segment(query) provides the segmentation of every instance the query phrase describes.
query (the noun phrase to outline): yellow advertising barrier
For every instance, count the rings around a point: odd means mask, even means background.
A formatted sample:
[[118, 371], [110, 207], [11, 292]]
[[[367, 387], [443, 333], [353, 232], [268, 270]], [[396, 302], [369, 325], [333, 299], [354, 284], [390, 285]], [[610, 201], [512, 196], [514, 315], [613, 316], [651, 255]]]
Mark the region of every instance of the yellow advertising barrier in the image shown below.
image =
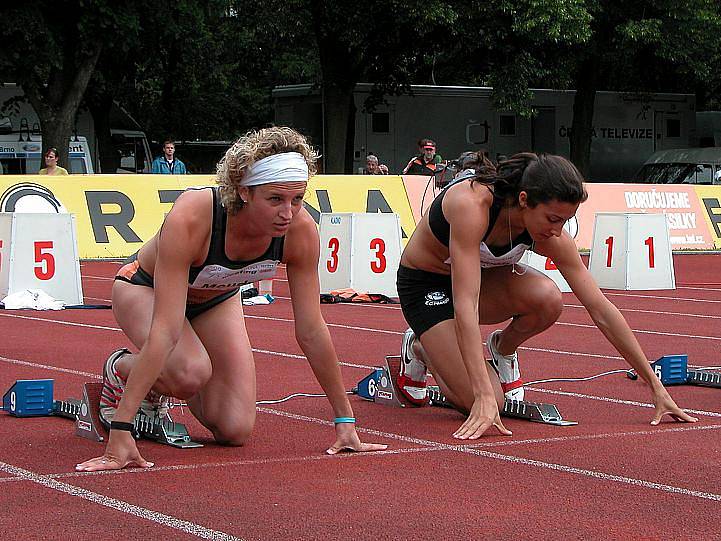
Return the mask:
[[[721, 186], [659, 185], [629, 184], [599, 184], [587, 183], [586, 188], [589, 194], [588, 200], [580, 206], [576, 217], [568, 222], [566, 228], [574, 238], [579, 250], [591, 250], [595, 214], [599, 212], [620, 212], [661, 213], [665, 214], [669, 225], [671, 245], [674, 250], [707, 250], [721, 247]], [[404, 176], [404, 182], [416, 220], [420, 219], [420, 209], [427, 209], [436, 191], [428, 182], [428, 178]]]
[[704, 216], [716, 249], [721, 249], [721, 186], [697, 186], [695, 189], [704, 211]]
[[[27, 175], [23, 176], [0, 176], [0, 212], [69, 212], [76, 215], [79, 251], [80, 258], [122, 258], [133, 253], [158, 230], [166, 214], [179, 194], [188, 187], [213, 185], [213, 175], [76, 175], [57, 177]], [[580, 249], [590, 249], [595, 212], [632, 212], [665, 213], [670, 227], [672, 248], [677, 249], [721, 249], [721, 186], [602, 184], [587, 184], [589, 198], [568, 226]], [[430, 204], [434, 191], [427, 178], [404, 176], [319, 175], [311, 179], [306, 197], [306, 208], [318, 223], [320, 212], [394, 212], [400, 216], [404, 242], [412, 233], [422, 213]]]
[[[60, 177], [26, 175], [22, 176], [0, 176], [0, 212], [68, 212], [76, 215], [79, 252], [80, 258], [123, 258], [133, 253], [158, 230], [165, 215], [181, 192], [190, 186], [206, 186], [214, 184], [213, 175], [75, 175]], [[396, 212], [400, 217], [404, 238], [410, 236], [416, 226], [401, 176], [343, 176], [321, 175], [310, 180], [306, 202], [306, 208], [318, 223], [320, 212]]]

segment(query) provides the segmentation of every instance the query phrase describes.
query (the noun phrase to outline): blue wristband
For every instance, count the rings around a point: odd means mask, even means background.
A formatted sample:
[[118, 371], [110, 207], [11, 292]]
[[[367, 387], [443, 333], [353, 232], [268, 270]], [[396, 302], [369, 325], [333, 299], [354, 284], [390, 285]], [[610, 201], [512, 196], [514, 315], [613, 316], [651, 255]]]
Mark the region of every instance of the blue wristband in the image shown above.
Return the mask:
[[353, 417], [338, 417], [334, 418], [334, 424], [349, 423], [355, 423], [356, 419]]

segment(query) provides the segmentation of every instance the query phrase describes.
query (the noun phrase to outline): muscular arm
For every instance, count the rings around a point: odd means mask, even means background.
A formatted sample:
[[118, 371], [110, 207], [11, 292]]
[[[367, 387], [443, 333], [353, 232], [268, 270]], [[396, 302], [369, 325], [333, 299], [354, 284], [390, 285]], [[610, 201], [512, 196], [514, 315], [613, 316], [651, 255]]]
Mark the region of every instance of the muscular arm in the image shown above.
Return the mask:
[[661, 389], [662, 385], [651, 369], [648, 360], [625, 319], [619, 311], [603, 294], [581, 259], [573, 239], [564, 231], [560, 238], [555, 237], [537, 244], [537, 251], [551, 258], [567, 281], [576, 296], [586, 309], [597, 327], [623, 357], [654, 390]]
[[489, 209], [492, 202], [492, 195], [486, 189], [480, 201], [457, 189], [448, 193], [445, 198], [443, 212], [450, 224], [450, 244], [451, 270], [456, 333], [461, 354], [471, 382], [474, 398], [495, 396], [485, 366], [481, 335], [479, 325], [479, 301], [481, 282], [481, 272], [479, 258], [479, 248], [488, 226]]
[[326, 324], [321, 314], [318, 271], [319, 247], [319, 238], [315, 223], [306, 211], [302, 210], [295, 219], [285, 243], [287, 270], [295, 322], [295, 333], [296, 339], [308, 360], [315, 376], [329, 400], [336, 417], [352, 416], [352, 410], [343, 383], [338, 359]]
[[[154, 271], [154, 300], [152, 320], [148, 338], [142, 347], [128, 378], [127, 384], [117, 411], [115, 419], [131, 422], [141, 402], [157, 379], [166, 361], [178, 342], [184, 324], [188, 274], [189, 268], [208, 234], [210, 223], [204, 210], [204, 200], [209, 195], [202, 192], [187, 192], [179, 197], [166, 219], [158, 236], [156, 261]], [[200, 221], [204, 218], [205, 226]]]

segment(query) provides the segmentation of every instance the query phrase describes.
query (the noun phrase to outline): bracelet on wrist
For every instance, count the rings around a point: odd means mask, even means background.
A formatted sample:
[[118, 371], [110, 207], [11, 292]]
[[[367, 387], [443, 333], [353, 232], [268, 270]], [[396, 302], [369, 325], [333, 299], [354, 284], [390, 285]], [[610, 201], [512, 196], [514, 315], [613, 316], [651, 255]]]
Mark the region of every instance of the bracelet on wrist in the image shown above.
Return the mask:
[[133, 423], [117, 421], [111, 421], [110, 426], [110, 430], [114, 430], [125, 431], [133, 433], [135, 432], [135, 427]]
[[352, 424], [356, 422], [356, 419], [353, 417], [337, 417], [335, 418], [334, 419], [334, 424], [338, 425], [336, 424], [350, 423]]

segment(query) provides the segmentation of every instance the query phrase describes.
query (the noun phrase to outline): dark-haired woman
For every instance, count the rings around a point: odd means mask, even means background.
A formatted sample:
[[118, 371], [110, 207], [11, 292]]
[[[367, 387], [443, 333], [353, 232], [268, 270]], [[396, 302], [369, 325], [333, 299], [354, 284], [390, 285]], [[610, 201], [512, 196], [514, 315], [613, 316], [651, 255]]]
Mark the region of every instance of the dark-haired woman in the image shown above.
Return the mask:
[[51, 147], [46, 150], [44, 157], [45, 168], [40, 169], [38, 173], [40, 175], [68, 175], [68, 171], [64, 168], [58, 165], [58, 153], [57, 149]]
[[[487, 158], [479, 156], [473, 169], [466, 170], [436, 197], [405, 247], [396, 281], [403, 312], [410, 327], [403, 338], [401, 372], [396, 385], [408, 401], [418, 404], [424, 403], [426, 368], [432, 372], [442, 391], [459, 410], [469, 415], [453, 436], [462, 439], [477, 439], [493, 425], [501, 434], [510, 435], [498, 415], [504, 396], [519, 400], [523, 397], [516, 351], [523, 342], [553, 325], [562, 311], [562, 295], [553, 282], [542, 273], [518, 263], [527, 248], [552, 259], [603, 334], [651, 388], [655, 412], [651, 424], [657, 425], [665, 413], [682, 422], [697, 421], [678, 408], [652, 370], [630, 328], [616, 307], [603, 295], [580, 258], [575, 243], [562, 227], [587, 197], [581, 174], [569, 161], [559, 156], [522, 153], [500, 163], [497, 170]], [[486, 339], [493, 367], [485, 363], [479, 325], [496, 325], [511, 319], [503, 330], [495, 331]]]

